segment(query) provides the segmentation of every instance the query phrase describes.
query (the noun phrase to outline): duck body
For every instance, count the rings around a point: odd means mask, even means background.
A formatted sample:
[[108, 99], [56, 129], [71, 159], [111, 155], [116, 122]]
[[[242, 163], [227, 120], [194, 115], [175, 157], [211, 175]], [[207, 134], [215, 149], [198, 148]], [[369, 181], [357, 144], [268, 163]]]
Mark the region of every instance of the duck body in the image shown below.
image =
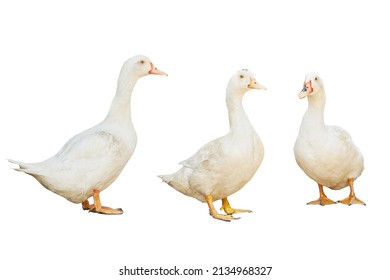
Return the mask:
[[299, 95], [300, 99], [308, 97], [308, 108], [302, 119], [301, 126], [295, 143], [294, 150], [295, 158], [298, 165], [304, 172], [307, 176], [316, 181], [319, 187], [320, 195], [320, 199], [307, 203], [310, 204], [317, 204], [324, 205], [337, 203], [328, 199], [323, 190], [323, 185], [334, 190], [339, 190], [348, 186], [351, 190], [349, 197], [338, 202], [350, 205], [353, 204], [366, 204], [355, 196], [353, 185], [355, 180], [360, 176], [364, 169], [364, 161], [362, 153], [359, 149], [353, 142], [351, 137], [347, 131], [340, 127], [336, 126], [329, 126], [324, 124], [324, 112], [326, 100], [325, 92], [322, 80], [315, 72], [307, 74], [305, 79], [304, 88]]
[[221, 199], [231, 195], [240, 190], [254, 175], [262, 162], [264, 154], [264, 150], [263, 145], [259, 137], [249, 122], [236, 131], [231, 131], [226, 135], [210, 142], [203, 146], [198, 152], [188, 159], [182, 162], [183, 167], [177, 172], [171, 175], [161, 176], [162, 179], [175, 189], [188, 196], [194, 197], [200, 201], [205, 202], [206, 195], [212, 195], [213, 201]]
[[131, 157], [136, 147], [137, 137], [133, 126], [128, 123], [122, 123], [116, 127], [104, 122], [83, 132], [71, 138], [61, 149], [57, 154], [42, 162], [36, 163], [24, 163], [12, 161], [20, 166], [20, 170], [34, 177], [42, 186], [74, 203], [81, 203], [92, 196], [93, 190], [103, 191], [115, 181]]
[[[242, 106], [242, 99], [245, 93], [251, 88], [262, 89], [266, 88], [257, 83], [252, 74], [246, 70], [242, 70], [233, 75], [227, 87], [226, 100], [229, 116], [230, 129], [227, 134], [208, 143], [202, 147], [191, 157], [180, 163], [184, 166], [175, 173], [168, 175], [159, 175], [162, 180], [175, 189], [183, 194], [197, 199], [202, 202], [207, 202], [209, 206], [211, 215], [215, 218], [227, 221], [234, 219], [230, 214], [241, 212], [250, 212], [249, 210], [233, 209], [227, 201], [227, 197], [240, 190], [254, 175], [258, 169], [263, 159], [264, 153], [263, 144], [250, 122]], [[214, 201], [222, 199], [223, 204], [223, 208], [228, 215], [222, 215], [217, 213], [212, 204]]]
[[[131, 118], [131, 97], [133, 89], [138, 79], [149, 74], [167, 75], [155, 67], [146, 56], [136, 56], [127, 60], [123, 65], [118, 80], [117, 91], [106, 117], [101, 123], [74, 136], [64, 145], [58, 153], [44, 161], [37, 163], [25, 163], [13, 160], [9, 161], [19, 165], [17, 170], [33, 176], [42, 186], [74, 203], [83, 203], [83, 209], [105, 214], [121, 214], [123, 210], [101, 206], [99, 193], [111, 185], [120, 174], [131, 157], [136, 147], [137, 137]], [[92, 196], [96, 204], [90, 205], [87, 199]]]
[[295, 144], [294, 151], [297, 163], [302, 170], [312, 179], [318, 183], [331, 189], [338, 190], [348, 186], [348, 179], [351, 178], [355, 179], [359, 177], [364, 169], [364, 160], [359, 148], [355, 146], [349, 133], [340, 127], [336, 126], [327, 126], [321, 120], [321, 111], [308, 110], [303, 118], [300, 130]]

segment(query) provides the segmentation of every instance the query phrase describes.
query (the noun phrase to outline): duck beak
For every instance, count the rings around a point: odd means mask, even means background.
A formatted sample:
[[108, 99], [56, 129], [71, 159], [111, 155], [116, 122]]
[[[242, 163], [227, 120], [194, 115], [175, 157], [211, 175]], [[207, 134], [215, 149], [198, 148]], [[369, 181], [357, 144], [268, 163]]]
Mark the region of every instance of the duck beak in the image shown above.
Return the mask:
[[311, 85], [311, 79], [309, 82], [305, 82], [302, 90], [299, 94], [298, 97], [301, 99], [305, 98], [307, 95], [313, 92], [313, 89]]
[[151, 71], [150, 69], [149, 74], [163, 75], [168, 76], [168, 74], [154, 67], [153, 63], [149, 63], [151, 64]]
[[266, 87], [258, 83], [257, 82], [255, 78], [250, 78], [250, 82], [248, 86], [248, 88], [253, 89], [261, 89], [266, 90]]

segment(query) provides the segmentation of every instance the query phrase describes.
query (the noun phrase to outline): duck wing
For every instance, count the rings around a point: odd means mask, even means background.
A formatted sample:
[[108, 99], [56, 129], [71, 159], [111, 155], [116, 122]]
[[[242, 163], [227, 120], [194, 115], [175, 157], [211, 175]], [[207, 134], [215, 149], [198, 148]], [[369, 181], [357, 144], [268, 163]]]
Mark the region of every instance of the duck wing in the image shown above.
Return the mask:
[[218, 162], [218, 159], [222, 158], [224, 154], [224, 151], [222, 143], [221, 138], [218, 138], [214, 140], [210, 142], [209, 142], [199, 149], [194, 155], [180, 163], [181, 164], [186, 167], [194, 169], [198, 168], [202, 166], [204, 167], [207, 166], [209, 167]]
[[352, 140], [352, 139], [349, 133], [344, 129], [338, 126], [329, 126], [333, 131], [334, 135], [340, 140], [344, 142], [348, 142]]
[[68, 141], [62, 148], [54, 157], [64, 162], [73, 162], [89, 160], [101, 160], [105, 158], [110, 159], [114, 159], [121, 156], [122, 152], [127, 150], [125, 144], [112, 134], [108, 132], [104, 131], [96, 131], [91, 133], [81, 134], [77, 135]]
[[19, 169], [14, 169], [32, 175], [49, 175], [50, 177], [56, 173], [60, 172], [60, 173], [74, 170], [75, 173], [84, 172], [98, 168], [111, 167], [121, 156], [123, 152], [127, 151], [125, 144], [119, 140], [112, 134], [105, 131], [86, 131], [73, 137], [66, 143], [56, 155], [42, 162], [36, 163], [26, 163], [13, 160], [8, 160], [13, 163], [19, 165]]

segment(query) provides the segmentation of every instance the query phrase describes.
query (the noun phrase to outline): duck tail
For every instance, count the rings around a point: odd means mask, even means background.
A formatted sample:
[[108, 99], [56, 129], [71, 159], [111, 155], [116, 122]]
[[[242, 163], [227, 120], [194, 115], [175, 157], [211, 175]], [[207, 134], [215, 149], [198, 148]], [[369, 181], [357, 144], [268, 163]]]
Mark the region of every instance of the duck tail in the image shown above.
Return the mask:
[[188, 168], [184, 167], [183, 168], [176, 172], [176, 173], [164, 175], [158, 175], [158, 177], [162, 179], [162, 181], [166, 183], [173, 188], [178, 191], [186, 195], [191, 196], [192, 196], [192, 192], [188, 184], [188, 180], [190, 173], [193, 173]]
[[30, 175], [42, 175], [38, 172], [33, 170], [32, 167], [33, 164], [26, 163], [10, 159], [6, 159], [11, 163], [14, 164], [19, 165], [19, 168], [11, 168], [14, 170], [19, 172], [23, 172]]
[[162, 181], [168, 184], [169, 184], [170, 180], [169, 177], [172, 175], [160, 175], [156, 176], [160, 178], [161, 180], [162, 178]]

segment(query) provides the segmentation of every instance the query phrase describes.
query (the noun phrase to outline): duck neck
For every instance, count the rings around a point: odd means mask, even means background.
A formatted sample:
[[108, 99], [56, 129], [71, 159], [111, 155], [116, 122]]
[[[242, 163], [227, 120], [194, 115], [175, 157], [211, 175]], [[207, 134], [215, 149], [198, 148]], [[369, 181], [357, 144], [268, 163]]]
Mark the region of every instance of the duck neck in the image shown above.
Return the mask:
[[324, 112], [326, 100], [325, 93], [323, 89], [322, 92], [317, 92], [316, 95], [308, 97], [308, 106], [307, 110], [305, 114], [305, 120], [314, 125], [317, 126], [319, 125], [324, 126]]
[[227, 104], [229, 118], [230, 128], [230, 132], [249, 127], [251, 128], [252, 127], [246, 114], [243, 108], [242, 102], [243, 96], [245, 93], [245, 91], [241, 92], [233, 91], [229, 89], [227, 91], [226, 105]]
[[131, 98], [133, 89], [138, 79], [134, 77], [127, 72], [122, 70], [118, 78], [117, 89], [116, 94], [113, 99], [107, 116], [105, 121], [131, 121]]

